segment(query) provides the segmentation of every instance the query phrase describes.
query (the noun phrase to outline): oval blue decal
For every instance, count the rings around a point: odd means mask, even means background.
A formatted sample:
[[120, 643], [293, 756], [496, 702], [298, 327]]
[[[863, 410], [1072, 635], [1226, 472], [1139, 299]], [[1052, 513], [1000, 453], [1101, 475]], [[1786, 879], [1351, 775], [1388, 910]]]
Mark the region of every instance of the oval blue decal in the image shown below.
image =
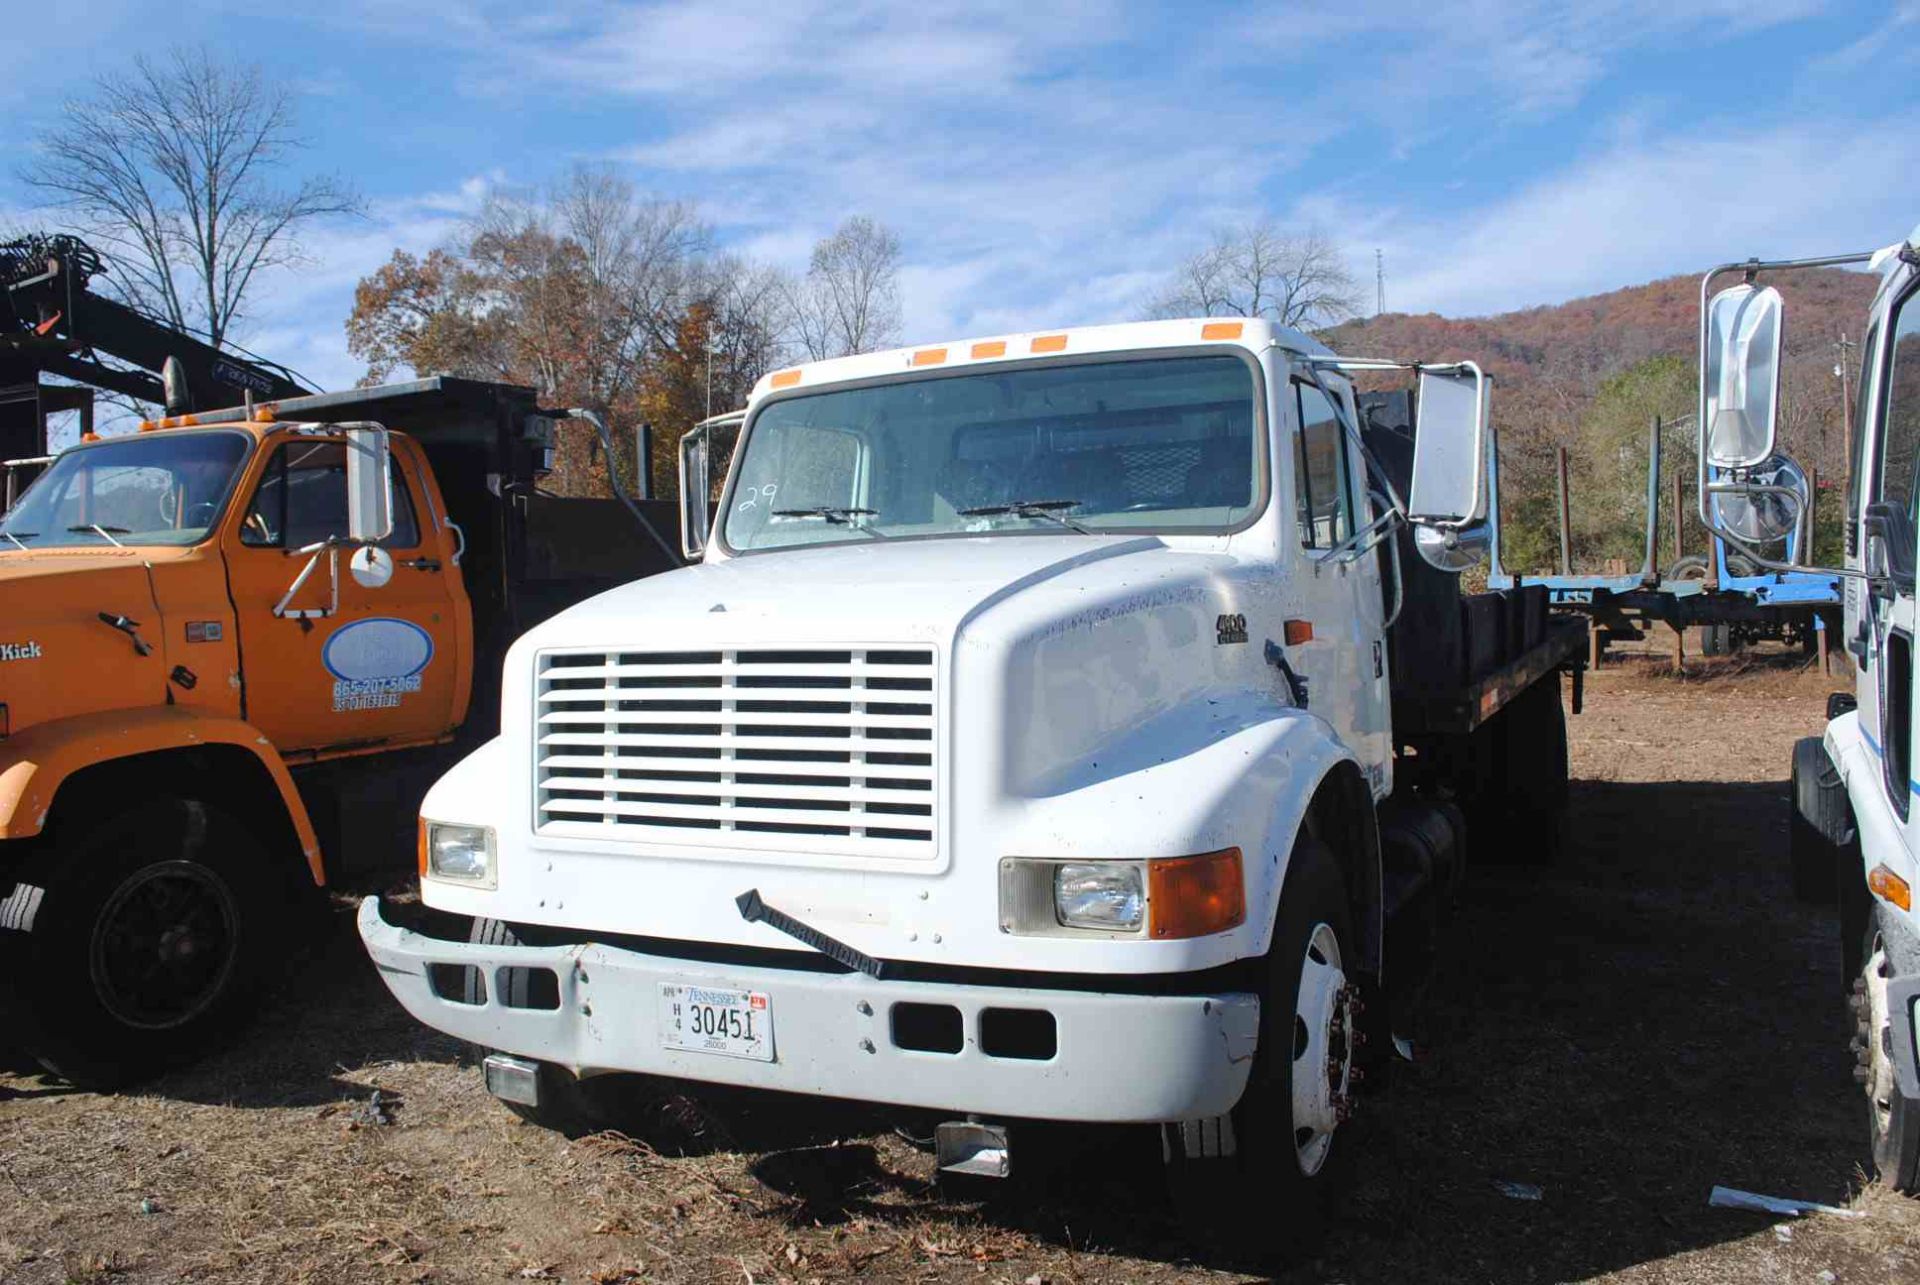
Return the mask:
[[431, 660], [434, 652], [433, 640], [425, 630], [410, 621], [393, 618], [370, 618], [342, 626], [329, 637], [323, 649], [323, 664], [336, 679], [358, 682], [408, 678], [421, 672]]

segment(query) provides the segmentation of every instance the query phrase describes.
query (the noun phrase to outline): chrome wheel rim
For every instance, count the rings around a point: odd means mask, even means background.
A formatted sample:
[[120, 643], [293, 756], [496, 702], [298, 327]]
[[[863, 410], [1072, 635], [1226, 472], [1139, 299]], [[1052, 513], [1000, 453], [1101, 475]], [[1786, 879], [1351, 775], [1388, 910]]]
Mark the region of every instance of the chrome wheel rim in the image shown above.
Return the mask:
[[1884, 939], [1876, 935], [1862, 972], [1864, 1002], [1859, 1018], [1859, 1038], [1855, 1051], [1863, 1071], [1862, 1082], [1868, 1101], [1875, 1137], [1884, 1137], [1890, 1128], [1894, 1095], [1897, 1089], [1892, 1061], [1887, 1052], [1890, 1032], [1888, 993], [1888, 962]]
[[1323, 922], [1315, 925], [1305, 948], [1294, 1014], [1291, 1082], [1293, 1138], [1299, 1170], [1310, 1177], [1320, 1172], [1331, 1151], [1334, 1133], [1349, 1113], [1354, 1079], [1353, 1057], [1357, 996], [1344, 974], [1338, 938], [1331, 926]]

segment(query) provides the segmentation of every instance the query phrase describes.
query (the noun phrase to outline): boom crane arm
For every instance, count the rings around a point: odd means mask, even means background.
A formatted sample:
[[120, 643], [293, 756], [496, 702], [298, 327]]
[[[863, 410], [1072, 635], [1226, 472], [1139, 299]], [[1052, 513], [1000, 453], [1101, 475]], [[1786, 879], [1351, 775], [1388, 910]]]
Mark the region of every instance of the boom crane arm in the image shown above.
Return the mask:
[[[248, 393], [265, 401], [312, 394], [283, 366], [226, 352], [168, 323], [90, 290], [91, 279], [107, 270], [102, 257], [78, 237], [57, 234], [28, 236], [0, 244], [0, 362], [29, 374], [42, 371], [167, 407], [170, 412], [209, 410], [236, 404]], [[175, 359], [184, 385], [171, 400], [162, 375], [169, 358]], [[134, 370], [106, 363], [106, 355], [129, 364]]]

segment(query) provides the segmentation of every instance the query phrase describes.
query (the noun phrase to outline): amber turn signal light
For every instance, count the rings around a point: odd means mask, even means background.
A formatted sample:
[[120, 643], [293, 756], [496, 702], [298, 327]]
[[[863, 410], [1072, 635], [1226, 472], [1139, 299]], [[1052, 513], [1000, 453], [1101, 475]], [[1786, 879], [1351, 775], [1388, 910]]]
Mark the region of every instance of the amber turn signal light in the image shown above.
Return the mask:
[[1868, 874], [1867, 883], [1873, 893], [1904, 911], [1912, 911], [1911, 890], [1907, 881], [1892, 871], [1886, 865], [1882, 864], [1874, 867]]
[[429, 854], [428, 833], [426, 821], [417, 817], [418, 871], [423, 878], [427, 875], [429, 866]]
[[1210, 853], [1148, 862], [1149, 936], [1154, 939], [1177, 939], [1204, 936], [1234, 928], [1245, 921], [1245, 896], [1241, 852], [1237, 847]]

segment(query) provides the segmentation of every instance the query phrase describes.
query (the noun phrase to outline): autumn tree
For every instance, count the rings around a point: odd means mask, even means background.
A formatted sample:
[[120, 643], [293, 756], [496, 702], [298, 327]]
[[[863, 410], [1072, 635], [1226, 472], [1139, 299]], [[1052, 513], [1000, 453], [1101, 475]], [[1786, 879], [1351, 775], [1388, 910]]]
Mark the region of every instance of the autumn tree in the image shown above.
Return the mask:
[[22, 182], [69, 213], [114, 261], [117, 272], [104, 280], [127, 301], [181, 329], [200, 333], [216, 346], [226, 343], [262, 273], [302, 260], [300, 233], [319, 218], [358, 212], [361, 201], [341, 179], [312, 175], [284, 185], [276, 181], [300, 147], [293, 94], [254, 66], [218, 60], [206, 50], [176, 50], [159, 60], [136, 56], [131, 71], [98, 77], [87, 96], [68, 99], [21, 172]]
[[832, 235], [815, 244], [806, 274], [788, 284], [785, 293], [794, 347], [810, 361], [881, 349], [898, 341], [901, 323], [898, 276], [902, 253], [898, 235], [867, 216], [847, 218]]
[[349, 351], [367, 365], [361, 387], [387, 382], [403, 368], [417, 374], [441, 374], [500, 381], [515, 377], [515, 368], [503, 317], [481, 306], [483, 279], [471, 264], [446, 249], [436, 249], [421, 257], [397, 249], [386, 264], [357, 283], [353, 309], [346, 324]]
[[[636, 431], [643, 422], [654, 427], [656, 494], [672, 494], [673, 444], [703, 414], [710, 365], [716, 409], [738, 406], [755, 380], [778, 359], [784, 320], [777, 273], [730, 256], [709, 256], [707, 230], [689, 205], [647, 198], [608, 171], [581, 168], [543, 195], [503, 194], [490, 197], [457, 241], [422, 258], [402, 252], [361, 282], [347, 327], [350, 350], [368, 364], [367, 380], [378, 382], [405, 366], [420, 375], [443, 373], [529, 384], [548, 406], [591, 408], [610, 423], [615, 466], [629, 483], [637, 482]], [[605, 494], [608, 463], [589, 429], [564, 427], [548, 489], [564, 496]]]
[[1159, 317], [1206, 316], [1264, 317], [1292, 327], [1311, 328], [1333, 325], [1357, 314], [1361, 297], [1358, 283], [1336, 245], [1319, 231], [1292, 232], [1264, 220], [1215, 231], [1208, 245], [1182, 262], [1149, 303], [1152, 315]]

